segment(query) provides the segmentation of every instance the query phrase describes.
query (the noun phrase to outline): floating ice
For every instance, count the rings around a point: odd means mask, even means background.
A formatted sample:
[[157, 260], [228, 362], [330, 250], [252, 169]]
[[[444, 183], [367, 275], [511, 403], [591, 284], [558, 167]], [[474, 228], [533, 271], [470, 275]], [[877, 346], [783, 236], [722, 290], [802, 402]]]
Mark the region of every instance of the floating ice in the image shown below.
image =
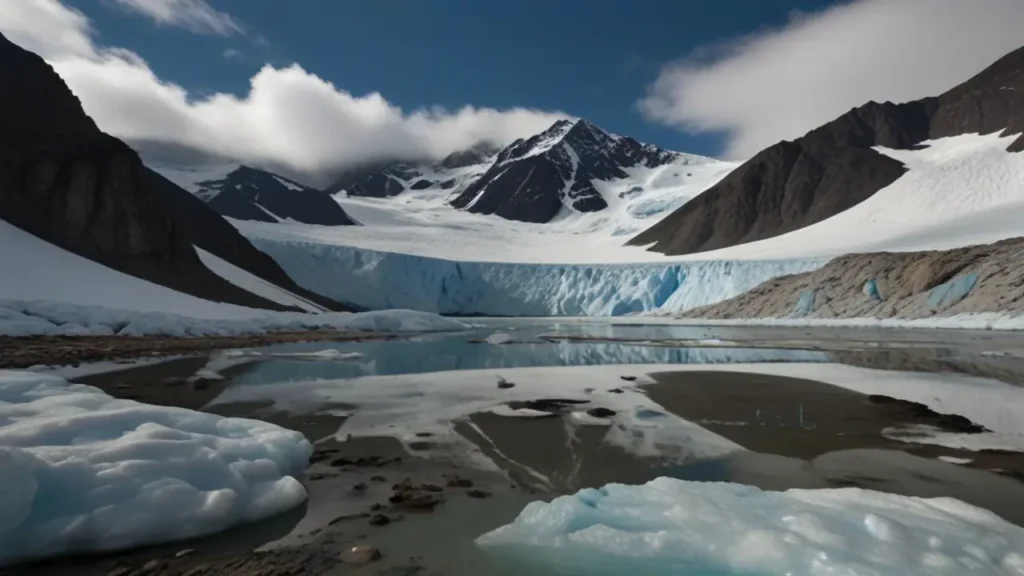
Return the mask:
[[70, 384], [57, 376], [0, 370], [0, 566], [20, 560], [77, 552], [111, 550], [210, 534], [240, 523], [262, 519], [292, 508], [306, 499], [305, 489], [294, 476], [304, 471], [313, 448], [301, 434], [267, 423], [114, 399], [94, 387]]
[[985, 510], [949, 498], [922, 499], [857, 489], [795, 490], [774, 493], [739, 484], [690, 482], [660, 477], [642, 486], [611, 485], [528, 505], [514, 522], [478, 538], [478, 545], [534, 564], [556, 568], [558, 574], [617, 575], [628, 573], [656, 576], [663, 574], [793, 576], [994, 575], [1024, 575], [1024, 530]]

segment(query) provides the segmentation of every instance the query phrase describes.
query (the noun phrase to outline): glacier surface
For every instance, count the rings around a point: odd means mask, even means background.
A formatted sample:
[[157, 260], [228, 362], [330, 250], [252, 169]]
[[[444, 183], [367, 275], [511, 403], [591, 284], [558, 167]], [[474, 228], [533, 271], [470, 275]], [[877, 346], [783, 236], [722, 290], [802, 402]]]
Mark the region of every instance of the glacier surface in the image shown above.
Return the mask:
[[791, 575], [830, 576], [955, 575], [971, 574], [999, 576], [1024, 575], [1024, 530], [985, 510], [948, 498], [922, 499], [853, 488], [770, 492], [738, 484], [690, 482], [660, 477], [642, 486], [611, 485], [528, 505], [514, 522], [480, 537], [477, 545], [512, 556], [522, 561], [556, 568], [558, 574], [614, 575], [630, 573], [655, 576], [673, 574], [786, 576]]
[[615, 316], [656, 310], [679, 312], [731, 298], [775, 277], [814, 270], [825, 264], [826, 258], [752, 261], [724, 260], [602, 265], [483, 262], [460, 261], [372, 250], [352, 246], [250, 236], [254, 245], [274, 258], [296, 282], [308, 289], [367, 310], [402, 308], [444, 314], [507, 316]]

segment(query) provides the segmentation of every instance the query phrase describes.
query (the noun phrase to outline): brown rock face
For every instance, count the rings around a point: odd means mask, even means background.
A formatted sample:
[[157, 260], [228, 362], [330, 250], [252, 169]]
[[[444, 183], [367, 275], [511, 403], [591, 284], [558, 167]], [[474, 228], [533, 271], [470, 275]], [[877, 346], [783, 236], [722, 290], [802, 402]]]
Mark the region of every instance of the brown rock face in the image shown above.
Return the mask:
[[[651, 250], [672, 255], [700, 252], [773, 237], [819, 222], [859, 203], [898, 179], [905, 172], [902, 164], [871, 149], [874, 145], [904, 150], [928, 139], [965, 134], [1003, 132], [1008, 135], [1024, 132], [1024, 47], [1012, 52], [970, 80], [937, 97], [901, 104], [872, 102], [855, 109], [793, 141], [780, 142], [760, 152], [728, 175], [725, 179], [629, 241], [630, 245], [652, 245]], [[1009, 147], [1008, 151], [1024, 151], [1024, 134]]]
[[[176, 191], [160, 190], [150, 170], [144, 167], [136, 152], [121, 141], [100, 131], [62, 80], [42, 58], [15, 45], [0, 34], [0, 218], [51, 243], [109, 267], [205, 299], [278, 310], [281, 306], [242, 290], [215, 275], [202, 264], [192, 246], [198, 244], [168, 202]], [[227, 228], [234, 234], [226, 251], [219, 245], [206, 249], [244, 268], [248, 261], [259, 261], [265, 270], [252, 272], [267, 279], [295, 284], [265, 255], [259, 252], [213, 211], [203, 207], [216, 220], [220, 230]], [[189, 194], [175, 187], [177, 193]]]

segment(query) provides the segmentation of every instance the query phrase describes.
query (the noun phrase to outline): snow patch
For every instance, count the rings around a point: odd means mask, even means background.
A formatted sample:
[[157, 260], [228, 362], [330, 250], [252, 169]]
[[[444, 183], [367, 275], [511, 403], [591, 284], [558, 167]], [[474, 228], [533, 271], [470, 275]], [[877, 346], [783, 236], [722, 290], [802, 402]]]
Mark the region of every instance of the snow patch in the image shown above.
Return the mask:
[[255, 420], [222, 417], [178, 408], [158, 407], [112, 398], [94, 387], [71, 384], [56, 376], [28, 372], [0, 371], [0, 477], [4, 478], [0, 498], [0, 565], [22, 560], [77, 552], [113, 550], [216, 533], [233, 525], [269, 517], [296, 506], [306, 498], [305, 488], [294, 476], [303, 472], [313, 448], [301, 434]]

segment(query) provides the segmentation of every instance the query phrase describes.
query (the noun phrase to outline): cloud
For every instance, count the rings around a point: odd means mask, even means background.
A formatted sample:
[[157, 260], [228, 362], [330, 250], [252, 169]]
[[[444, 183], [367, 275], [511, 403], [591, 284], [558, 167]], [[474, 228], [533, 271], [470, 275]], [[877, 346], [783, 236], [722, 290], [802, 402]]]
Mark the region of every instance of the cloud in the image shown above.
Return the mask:
[[358, 97], [294, 64], [286, 67], [265, 66], [251, 78], [248, 90], [241, 95], [219, 93], [199, 96], [173, 83], [159, 79], [139, 55], [123, 49], [102, 47], [94, 43], [88, 18], [55, 0], [20, 1], [0, 12], [0, 29], [14, 41], [41, 53], [60, 74], [101, 129], [131, 142], [163, 144], [165, 149], [194, 150], [258, 165], [285, 167], [297, 173], [315, 174], [387, 158], [437, 158], [484, 141], [503, 144], [543, 130], [565, 114], [520, 108], [500, 110], [467, 106], [455, 111], [433, 108], [404, 111], [376, 92]]
[[224, 59], [233, 60], [244, 59], [245, 55], [241, 50], [234, 48], [228, 48], [222, 51], [221, 55]]
[[231, 16], [212, 7], [204, 0], [113, 0], [117, 4], [126, 9], [151, 18], [159, 25], [180, 27], [198, 33], [215, 34], [225, 36], [243, 33], [243, 27]]
[[793, 139], [869, 100], [902, 102], [937, 95], [966, 80], [1024, 42], [1024, 1], [1014, 0], [854, 0], [817, 13], [795, 15], [786, 26], [702, 50], [664, 68], [638, 107], [649, 120], [691, 131], [725, 133], [727, 157], [745, 158], [782, 139]]

